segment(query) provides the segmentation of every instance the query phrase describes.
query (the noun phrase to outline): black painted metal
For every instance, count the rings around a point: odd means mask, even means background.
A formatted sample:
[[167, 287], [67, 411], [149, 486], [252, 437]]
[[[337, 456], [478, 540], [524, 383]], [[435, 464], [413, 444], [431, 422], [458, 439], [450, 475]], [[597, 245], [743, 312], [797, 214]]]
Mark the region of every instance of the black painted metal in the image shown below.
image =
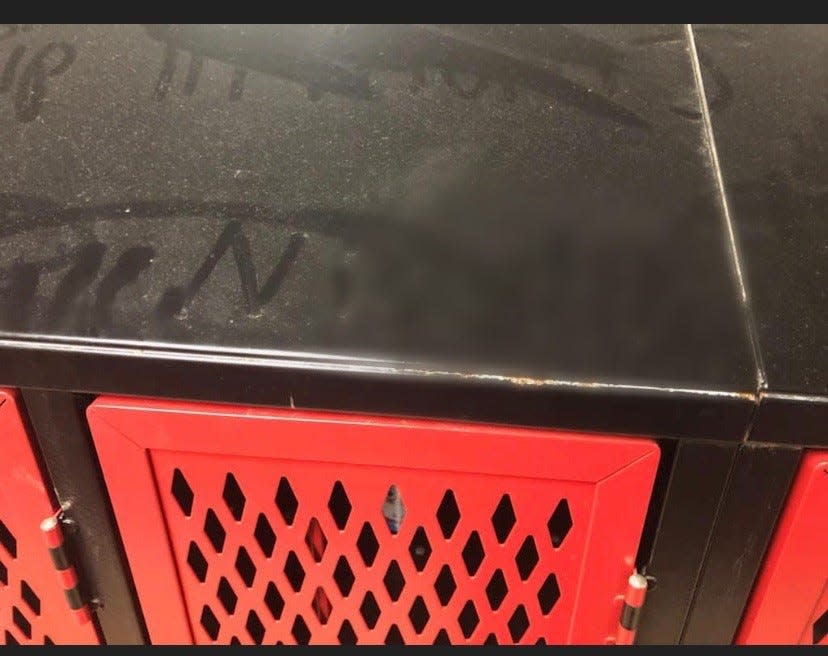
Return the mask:
[[[306, 358], [312, 368], [341, 356], [342, 367], [371, 367], [374, 356], [431, 381], [447, 370], [474, 390], [480, 379], [499, 379], [502, 405], [520, 397], [554, 398], [551, 411], [513, 413], [523, 423], [730, 440], [747, 428], [749, 403], [763, 391], [745, 323], [755, 325], [771, 394], [825, 395], [824, 312], [819, 277], [825, 222], [810, 220], [824, 210], [824, 122], [820, 77], [827, 32], [818, 26], [697, 26], [694, 37], [752, 315], [744, 321], [719, 185], [713, 173], [688, 33], [682, 26], [384, 26], [243, 28], [208, 26], [5, 26], [0, 41], [0, 63], [7, 62], [0, 128], [8, 136], [5, 185], [1, 190], [0, 327], [8, 340], [1, 358], [8, 384], [102, 391], [82, 370], [111, 364], [97, 349], [122, 349], [124, 359], [145, 358], [144, 347], [199, 350], [208, 359], [229, 349], [255, 349], [272, 367]], [[185, 385], [183, 397], [284, 404], [302, 370], [271, 396], [244, 383], [244, 377], [179, 358], [178, 379], [210, 369], [209, 381]], [[818, 443], [807, 403], [784, 404], [783, 425], [762, 408], [750, 439]], [[37, 371], [20, 372], [35, 335], [86, 353], [51, 351]], [[27, 105], [21, 92], [45, 57], [56, 65]], [[167, 385], [115, 385], [105, 391], [168, 395]], [[390, 404], [392, 412], [423, 413], [403, 397]], [[170, 367], [145, 365], [149, 381], [170, 376]], [[787, 72], [779, 85], [763, 84], [767, 69]], [[634, 388], [618, 392], [591, 388], [595, 382]], [[480, 420], [512, 420], [507, 413], [480, 413]], [[283, 67], [285, 57], [298, 62], [292, 74]], [[255, 380], [267, 388], [272, 373]], [[544, 387], [524, 396], [524, 385]], [[30, 131], [32, 120], [49, 130]], [[84, 381], [76, 386], [48, 378]]]
[[[776, 25], [701, 26], [695, 29], [700, 55], [706, 58], [705, 85], [711, 107], [711, 117], [734, 228], [738, 238], [751, 309], [754, 315], [769, 392], [828, 396], [828, 351], [825, 347], [828, 313], [825, 292], [828, 234], [828, 115], [825, 92], [825, 62], [828, 57], [828, 29], [823, 25]], [[796, 431], [794, 413], [788, 423]]]
[[30, 349], [5, 348], [0, 344], [0, 384], [145, 396], [158, 396], [204, 400], [402, 415], [413, 415], [632, 434], [698, 438], [741, 439], [753, 408], [751, 400], [733, 395], [716, 395], [605, 387], [545, 385], [432, 374], [357, 371], [345, 364], [234, 357], [219, 359], [207, 355], [146, 349], [112, 353], [92, 348], [62, 347], [59, 351], [42, 344]]
[[660, 525], [662, 509], [670, 483], [679, 440], [662, 438], [657, 440], [660, 452], [659, 464], [654, 482], [649, 505], [642, 532], [635, 564], [638, 571], [643, 571], [651, 559], [654, 544]]
[[752, 444], [744, 444], [739, 447], [722, 501], [682, 639], [682, 644], [731, 644], [739, 624], [761, 563], [800, 460], [801, 448]]
[[[265, 358], [340, 357], [364, 367], [377, 358], [435, 379], [448, 370], [473, 386], [478, 378], [501, 378], [519, 397], [527, 386], [567, 386], [566, 397], [593, 402], [592, 384], [632, 386], [635, 395], [684, 400], [683, 390], [748, 396], [756, 392], [756, 368], [746, 331], [709, 150], [697, 116], [701, 102], [683, 26], [136, 26], [67, 26], [12, 30], [0, 42], [0, 58], [24, 47], [21, 71], [9, 70], [10, 96], [0, 98], [0, 131], [7, 139], [0, 168], [3, 245], [0, 255], [0, 334], [17, 342], [38, 336], [92, 351], [132, 340], [123, 357], [141, 357], [141, 349], [255, 350]], [[711, 422], [705, 413], [721, 401], [703, 398], [679, 418], [697, 422], [685, 434], [730, 440], [735, 419]], [[41, 95], [21, 104], [22, 67], [47, 55], [53, 67]], [[52, 361], [54, 376], [75, 366], [67, 354]], [[651, 412], [666, 418], [678, 403], [658, 400]], [[679, 422], [652, 422], [658, 433], [682, 432]], [[169, 374], [160, 364], [149, 379]]]
[[817, 447], [828, 447], [828, 396], [791, 395], [764, 393], [761, 397], [756, 417], [752, 425], [749, 440], [765, 443], [786, 443]]
[[635, 644], [679, 644], [715, 520], [716, 514], [737, 447], [736, 444], [687, 441], [679, 443], [676, 450], [668, 487], [660, 515], [657, 532], [645, 573], [656, 578], [656, 585], [648, 592]]
[[86, 592], [90, 597], [99, 599], [103, 605], [97, 609], [96, 615], [105, 641], [110, 644], [144, 644], [145, 633], [114, 520], [85, 421], [80, 399], [72, 394], [44, 390], [22, 389], [22, 398], [60, 504], [70, 502], [67, 515], [76, 522], [71, 541], [74, 558]]

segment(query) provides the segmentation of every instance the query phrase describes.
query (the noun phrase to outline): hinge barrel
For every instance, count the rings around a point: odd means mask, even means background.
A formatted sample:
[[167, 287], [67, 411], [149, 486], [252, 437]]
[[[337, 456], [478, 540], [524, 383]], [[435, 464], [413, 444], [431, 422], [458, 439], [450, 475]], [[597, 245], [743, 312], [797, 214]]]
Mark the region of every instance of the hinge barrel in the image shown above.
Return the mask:
[[61, 511], [42, 520], [40, 526], [53, 564], [57, 573], [59, 581], [63, 590], [69, 607], [79, 624], [86, 624], [91, 618], [89, 607], [84, 601], [81, 594], [76, 570], [69, 560], [65, 545], [65, 541], [60, 520]]
[[615, 641], [615, 645], [633, 645], [639, 621], [641, 609], [645, 600], [648, 583], [647, 578], [635, 571], [629, 578], [624, 597], [623, 604]]

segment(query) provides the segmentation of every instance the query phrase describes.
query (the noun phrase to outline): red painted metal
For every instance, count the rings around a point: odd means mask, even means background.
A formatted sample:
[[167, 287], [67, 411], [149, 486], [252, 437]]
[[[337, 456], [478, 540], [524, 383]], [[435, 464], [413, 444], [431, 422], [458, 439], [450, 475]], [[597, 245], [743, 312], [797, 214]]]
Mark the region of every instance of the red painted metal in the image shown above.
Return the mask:
[[[658, 460], [658, 447], [652, 441], [468, 424], [118, 398], [98, 398], [87, 411], [93, 436], [153, 643], [433, 643], [538, 643], [603, 643], [615, 635], [623, 594], [634, 560]], [[391, 505], [394, 522], [382, 513], [399, 491], [400, 500]]]
[[617, 631], [614, 641], [611, 644], [618, 646], [630, 646], [634, 644], [636, 632], [619, 625]]
[[811, 452], [804, 457], [750, 600], [736, 642], [740, 644], [828, 644], [828, 531], [825, 526], [828, 515], [828, 452]]
[[69, 568], [58, 572], [58, 579], [63, 589], [70, 590], [74, 588], [78, 583], [77, 575], [73, 566]]
[[64, 596], [63, 588], [56, 579], [53, 566], [39, 525], [43, 518], [56, 512], [43, 479], [20, 415], [15, 395], [12, 391], [0, 389], [0, 479], [3, 483], [0, 487], [0, 644], [96, 644], [98, 640], [93, 623], [79, 625]]

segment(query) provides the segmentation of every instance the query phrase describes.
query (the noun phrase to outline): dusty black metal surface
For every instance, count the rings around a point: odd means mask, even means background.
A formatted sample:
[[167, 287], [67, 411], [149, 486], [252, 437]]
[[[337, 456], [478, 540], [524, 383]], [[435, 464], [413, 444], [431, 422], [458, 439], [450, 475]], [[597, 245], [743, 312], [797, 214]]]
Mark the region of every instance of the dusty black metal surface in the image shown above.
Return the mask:
[[[0, 34], [2, 163], [0, 271], [4, 368], [21, 341], [39, 337], [93, 354], [97, 346], [196, 348], [203, 354], [255, 350], [261, 361], [289, 367], [299, 351], [313, 367], [343, 371], [338, 355], [364, 366], [379, 358], [388, 377], [413, 375], [428, 384], [435, 372], [449, 372], [466, 381], [495, 376], [518, 390], [527, 383], [556, 394], [561, 385], [592, 399], [593, 383], [630, 389], [639, 397], [677, 398], [674, 393], [723, 392], [726, 406], [749, 404], [757, 379], [703, 124], [688, 35], [682, 26], [574, 27], [407, 27], [20, 26]], [[727, 421], [707, 437], [742, 437]], [[677, 421], [656, 427], [659, 433], [682, 433]]]
[[[59, 495], [88, 495], [86, 546], [120, 553], [75, 398], [64, 392], [113, 393], [439, 417], [697, 440], [677, 444], [656, 532], [646, 537], [650, 571], [660, 580], [643, 612], [639, 643], [729, 641], [735, 628], [798, 457], [798, 450], [736, 447], [738, 440], [824, 446], [828, 377], [825, 354], [825, 66], [828, 31], [818, 26], [493, 26], [224, 27], [220, 26], [16, 26], [0, 28], [0, 384], [31, 389], [24, 394]], [[112, 590], [120, 610], [102, 610], [101, 626], [112, 641], [139, 641], [141, 630], [120, 560], [90, 564], [94, 585]]]
[[[828, 301], [826, 280], [828, 256], [828, 65], [828, 32], [824, 25], [732, 25], [724, 27], [702, 26], [695, 29], [700, 58], [708, 60], [704, 84], [714, 96], [711, 118], [734, 228], [739, 242], [745, 279], [758, 338], [768, 393], [828, 396]], [[756, 433], [751, 439], [762, 441], [769, 436], [767, 425], [783, 420], [789, 432], [788, 437], [775, 433], [782, 441], [813, 441], [808, 398], [797, 404], [761, 404]], [[828, 439], [823, 428], [820, 440], [824, 445]], [[763, 416], [767, 409], [774, 417]]]

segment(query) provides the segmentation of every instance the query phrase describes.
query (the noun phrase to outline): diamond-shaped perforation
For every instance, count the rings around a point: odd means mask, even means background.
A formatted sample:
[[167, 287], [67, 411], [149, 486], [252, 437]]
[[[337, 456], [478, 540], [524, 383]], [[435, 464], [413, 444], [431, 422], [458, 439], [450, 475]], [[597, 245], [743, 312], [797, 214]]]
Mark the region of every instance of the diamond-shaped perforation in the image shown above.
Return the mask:
[[249, 553], [243, 545], [238, 551], [235, 563], [235, 568], [238, 573], [248, 588], [252, 587], [256, 575], [257, 569]]
[[417, 634], [422, 633], [430, 618], [430, 614], [422, 596], [417, 596], [409, 612], [409, 618], [413, 627]]
[[221, 553], [223, 549], [226, 538], [226, 532], [221, 523], [218, 517], [215, 513], [212, 508], [207, 510], [204, 527], [204, 532], [216, 552]]
[[335, 524], [340, 531], [345, 529], [352, 510], [352, 506], [343, 485], [340, 481], [336, 481], [333, 487], [328, 503], [328, 507]]
[[348, 597], [355, 581], [355, 576], [347, 560], [344, 556], [340, 556], [334, 571], [334, 580], [339, 590], [343, 597]]
[[525, 608], [523, 605], [519, 605], [510, 618], [508, 624], [509, 631], [513, 642], [517, 643], [525, 634], [529, 626], [529, 619]]
[[398, 627], [394, 624], [392, 624], [385, 638], [384, 643], [386, 645], [401, 645], [405, 644], [403, 637]]
[[332, 608], [332, 604], [330, 599], [327, 595], [322, 587], [317, 587], [313, 599], [312, 606], [317, 619], [321, 625], [327, 624]]
[[17, 558], [17, 540], [2, 520], [0, 520], [0, 543], [12, 558]]
[[560, 500], [552, 514], [547, 525], [550, 537], [554, 548], [559, 548], [570, 531], [573, 525], [573, 521], [567, 499]]
[[400, 530], [406, 515], [405, 503], [397, 484], [391, 484], [388, 489], [380, 510], [385, 520], [386, 526], [391, 533], [396, 535]]
[[261, 645], [263, 641], [265, 633], [265, 628], [255, 610], [250, 610], [248, 614], [245, 626], [250, 637], [257, 645]]
[[397, 601], [399, 598], [405, 585], [405, 578], [396, 560], [392, 560], [390, 563], [383, 580], [384, 585], [392, 601]]
[[440, 601], [443, 606], [448, 605], [457, 588], [456, 582], [448, 565], [444, 565], [441, 569], [435, 581], [435, 590]]
[[379, 543], [373, 530], [370, 524], [366, 521], [361, 530], [357, 542], [357, 547], [365, 565], [369, 567], [373, 565], [375, 559], [379, 549]]
[[541, 611], [545, 615], [549, 614], [561, 595], [560, 589], [555, 574], [551, 573], [545, 580], [538, 593], [538, 599]]
[[32, 638], [32, 627], [29, 621], [17, 606], [13, 606], [12, 611], [12, 619], [14, 624], [25, 636], [28, 640]]
[[298, 645], [306, 645], [310, 643], [311, 634], [307, 624], [301, 615], [297, 615], [292, 626], [291, 633]]
[[296, 592], [300, 591], [305, 578], [305, 571], [299, 559], [293, 551], [288, 554], [284, 569], [284, 573], [294, 591]]
[[290, 484], [286, 478], [282, 477], [279, 482], [275, 499], [275, 503], [285, 522], [289, 526], [293, 524], [298, 507], [298, 500]]
[[480, 619], [474, 604], [470, 599], [463, 607], [458, 618], [458, 622], [461, 630], [465, 638], [470, 638], [479, 623]]
[[236, 521], [241, 521], [246, 502], [246, 498], [241, 489], [235, 477], [232, 473], [228, 473], [226, 477], [222, 496], [231, 514]]
[[318, 563], [322, 561], [323, 556], [327, 547], [327, 539], [318, 520], [314, 517], [310, 521], [305, 537], [305, 542], [314, 561]]
[[272, 556], [276, 541], [276, 536], [266, 516], [262, 512], [258, 516], [256, 526], [254, 532], [254, 537], [264, 556], [268, 558]]
[[449, 636], [445, 629], [441, 629], [437, 634], [434, 640], [433, 645], [451, 645], [451, 641]]
[[437, 510], [437, 519], [443, 535], [446, 539], [451, 538], [460, 520], [460, 511], [453, 490], [447, 490]]
[[432, 553], [432, 549], [428, 539], [424, 528], [420, 525], [415, 532], [409, 547], [409, 551], [411, 555], [413, 564], [418, 572], [423, 571]]
[[490, 605], [493, 611], [499, 609], [508, 592], [507, 582], [501, 569], [497, 569], [493, 574], [486, 588], [486, 594]]
[[821, 643], [828, 635], [828, 609], [814, 622], [812, 629], [812, 644], [817, 645]]
[[281, 617], [285, 606], [285, 602], [283, 597], [273, 582], [269, 582], [266, 591], [264, 599], [266, 606], [275, 620], [279, 620]]
[[39, 616], [41, 612], [41, 604], [39, 596], [34, 591], [25, 580], [21, 582], [21, 597], [29, 608], [34, 614]]
[[376, 625], [380, 615], [380, 608], [372, 592], [368, 591], [365, 596], [360, 606], [360, 613], [366, 625], [369, 629], [373, 629]]
[[516, 522], [516, 518], [513, 506], [509, 495], [503, 495], [492, 516], [492, 523], [498, 542], [502, 544], [506, 541], [512, 530]]
[[515, 560], [521, 580], [527, 580], [539, 562], [539, 556], [533, 536], [528, 536], [523, 543], [516, 556]]
[[201, 612], [200, 623], [212, 641], [217, 640], [220, 628], [219, 620], [208, 605], [204, 605]]
[[0, 560], [0, 584], [4, 585], [8, 585], [8, 570], [5, 564]]
[[462, 558], [465, 564], [467, 572], [470, 576], [474, 576], [477, 572], [484, 558], [485, 554], [484, 548], [479, 533], [473, 530], [462, 552]]
[[201, 582], [205, 581], [208, 569], [208, 563], [200, 549], [195, 542], [191, 542], [188, 551], [187, 562], [198, 580]]
[[217, 596], [221, 604], [230, 616], [234, 613], [238, 601], [238, 597], [228, 580], [222, 576], [219, 582], [217, 592]]
[[357, 635], [351, 623], [346, 618], [343, 622], [337, 635], [339, 643], [343, 645], [357, 645]]
[[[189, 517], [191, 515], [194, 498], [194, 493], [183, 474], [177, 467], [173, 473], [171, 488], [171, 492], [179, 507], [185, 515]], [[4, 543], [2, 537], [4, 526], [0, 520], [0, 542]]]

